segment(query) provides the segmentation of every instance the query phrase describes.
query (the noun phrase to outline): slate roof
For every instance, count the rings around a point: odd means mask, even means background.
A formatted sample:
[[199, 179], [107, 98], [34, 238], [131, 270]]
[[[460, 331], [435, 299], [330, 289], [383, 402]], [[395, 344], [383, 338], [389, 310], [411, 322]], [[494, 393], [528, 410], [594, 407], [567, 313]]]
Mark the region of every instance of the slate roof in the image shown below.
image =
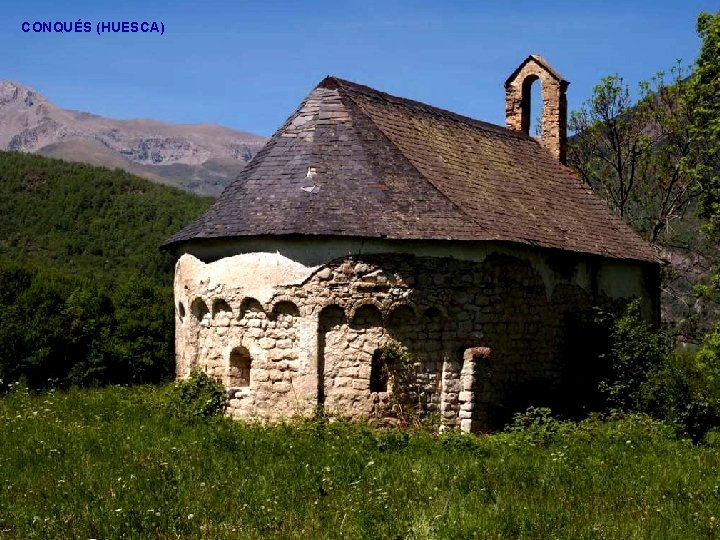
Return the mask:
[[345, 236], [401, 240], [501, 241], [594, 254], [615, 258], [657, 262], [653, 250], [606, 207], [571, 169], [558, 163], [536, 140], [523, 134], [414, 101], [397, 97], [335, 77], [327, 77], [318, 85], [205, 214], [165, 242], [165, 247], [178, 248], [184, 242], [223, 238], [272, 235]]

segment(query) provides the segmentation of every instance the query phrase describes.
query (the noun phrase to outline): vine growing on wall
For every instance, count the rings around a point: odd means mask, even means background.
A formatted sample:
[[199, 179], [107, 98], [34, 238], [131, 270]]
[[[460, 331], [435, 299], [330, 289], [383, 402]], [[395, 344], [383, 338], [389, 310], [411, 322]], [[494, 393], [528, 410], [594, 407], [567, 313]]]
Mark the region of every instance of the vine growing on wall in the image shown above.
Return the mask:
[[420, 401], [421, 391], [419, 380], [420, 364], [416, 357], [410, 353], [406, 347], [396, 341], [391, 340], [378, 349], [378, 357], [380, 361], [380, 369], [384, 369], [387, 380], [387, 389], [391, 406], [399, 421], [405, 425], [414, 425], [419, 424]]

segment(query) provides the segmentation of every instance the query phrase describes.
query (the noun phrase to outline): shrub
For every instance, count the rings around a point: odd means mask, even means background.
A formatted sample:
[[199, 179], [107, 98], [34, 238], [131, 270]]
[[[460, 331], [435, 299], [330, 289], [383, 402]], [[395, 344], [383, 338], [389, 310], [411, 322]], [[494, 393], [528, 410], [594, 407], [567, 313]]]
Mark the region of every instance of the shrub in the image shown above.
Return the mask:
[[565, 432], [572, 429], [573, 424], [569, 422], [564, 422], [553, 417], [551, 409], [544, 407], [529, 407], [526, 411], [517, 413], [513, 417], [511, 424], [507, 426], [505, 431], [520, 437], [526, 442], [532, 445], [543, 446], [550, 444], [558, 433]]
[[699, 442], [709, 430], [720, 427], [720, 327], [716, 326], [715, 330], [707, 335], [701, 348], [695, 354], [691, 351], [676, 351], [666, 356], [662, 365], [652, 372], [641, 388], [642, 409], [653, 416], [665, 419], [680, 432]]
[[672, 426], [678, 434], [700, 442], [708, 431], [720, 425], [720, 325], [707, 335], [701, 348], [696, 352], [689, 350], [670, 351], [670, 340], [664, 333], [653, 330], [641, 317], [639, 301], [635, 300], [628, 305], [623, 315], [612, 324], [610, 364], [609, 376], [602, 381], [600, 386], [606, 398], [608, 407], [617, 410], [647, 414]]
[[716, 448], [720, 449], [720, 429], [716, 428], [711, 430], [706, 433], [703, 440], [704, 444], [712, 448]]
[[227, 403], [227, 395], [223, 385], [199, 369], [194, 369], [188, 379], [176, 383], [174, 388], [172, 408], [180, 417], [191, 420], [197, 420], [206, 419], [224, 413]]
[[417, 409], [419, 404], [420, 389], [418, 385], [418, 368], [416, 358], [402, 345], [394, 341], [390, 341], [379, 349], [379, 356], [381, 363], [387, 371], [388, 388], [391, 388], [390, 399], [393, 408], [402, 424], [419, 426], [420, 422]]
[[589, 443], [596, 442], [600, 444], [607, 442], [612, 442], [624, 444], [640, 444], [653, 445], [660, 444], [664, 441], [677, 440], [677, 433], [673, 426], [663, 420], [641, 412], [633, 412], [627, 413], [616, 409], [606, 414], [598, 415], [592, 415], [575, 426], [575, 435], [576, 439], [584, 438]]
[[609, 407], [627, 411], [638, 411], [642, 409], [641, 404], [640, 389], [651, 373], [662, 365], [669, 352], [670, 340], [662, 333], [656, 331], [642, 318], [640, 300], [634, 300], [629, 303], [624, 312], [613, 324], [611, 335], [611, 345], [609, 375], [600, 382], [600, 389], [605, 396]]
[[475, 435], [455, 430], [447, 430], [439, 436], [440, 442], [444, 448], [450, 451], [466, 452], [479, 455], [487, 455], [487, 449], [483, 446], [481, 438]]

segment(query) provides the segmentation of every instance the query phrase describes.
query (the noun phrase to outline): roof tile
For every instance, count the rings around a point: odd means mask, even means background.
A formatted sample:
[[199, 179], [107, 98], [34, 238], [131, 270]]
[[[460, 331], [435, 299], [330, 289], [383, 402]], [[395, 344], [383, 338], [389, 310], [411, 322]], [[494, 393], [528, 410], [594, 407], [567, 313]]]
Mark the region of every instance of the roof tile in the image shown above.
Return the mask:
[[523, 134], [411, 100], [396, 97], [331, 76], [322, 81], [203, 216], [166, 241], [165, 246], [203, 239], [263, 235], [344, 235], [374, 238], [477, 241], [496, 240], [595, 254], [614, 258], [657, 261], [653, 250], [611, 212], [572, 170], [562, 165], [534, 139]]

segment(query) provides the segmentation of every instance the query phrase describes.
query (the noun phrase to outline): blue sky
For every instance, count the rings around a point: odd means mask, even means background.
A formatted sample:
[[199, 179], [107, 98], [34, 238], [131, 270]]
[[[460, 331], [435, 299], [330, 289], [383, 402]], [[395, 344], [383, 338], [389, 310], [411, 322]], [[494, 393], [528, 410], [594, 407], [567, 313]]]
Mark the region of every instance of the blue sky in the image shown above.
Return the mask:
[[[571, 82], [568, 92], [570, 109], [578, 107], [602, 76], [618, 73], [633, 85], [681, 59], [692, 63], [699, 48], [694, 21], [701, 10], [717, 12], [719, 3], [701, 0], [607, 1], [384, 0], [226, 1], [63, 1], [27, 0], [5, 3], [0, 28], [0, 77], [29, 84], [57, 105], [118, 118], [152, 118], [181, 123], [210, 122], [269, 136], [324, 75], [331, 74], [498, 124], [504, 124], [504, 80], [529, 53], [540, 53]], [[60, 34], [24, 33], [20, 27], [23, 21], [163, 21], [166, 34]]]

